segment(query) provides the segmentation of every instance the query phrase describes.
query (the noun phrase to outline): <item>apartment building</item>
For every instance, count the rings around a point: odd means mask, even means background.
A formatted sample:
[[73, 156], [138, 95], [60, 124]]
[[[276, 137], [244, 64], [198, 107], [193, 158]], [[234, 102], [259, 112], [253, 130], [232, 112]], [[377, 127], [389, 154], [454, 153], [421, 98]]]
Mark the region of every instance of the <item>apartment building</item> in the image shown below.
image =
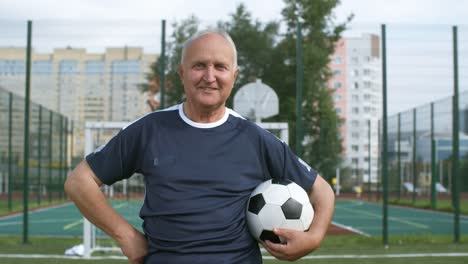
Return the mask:
[[[147, 96], [138, 91], [138, 85], [145, 82], [145, 74], [150, 71], [150, 64], [156, 60], [157, 56], [153, 54], [145, 54], [142, 48], [136, 47], [126, 47], [106, 48], [105, 53], [88, 53], [84, 48], [55, 48], [52, 53], [40, 53], [32, 52], [31, 79], [31, 100], [52, 110], [63, 114], [73, 121], [73, 156], [82, 156], [84, 151], [84, 122], [89, 121], [133, 121], [148, 112], [146, 103]], [[19, 95], [24, 96], [26, 61], [26, 49], [15, 47], [0, 47], [0, 87]]]
[[378, 164], [378, 122], [382, 115], [382, 99], [381, 66], [379, 42], [378, 35], [366, 34], [359, 37], [351, 38], [342, 38], [337, 42], [335, 52], [331, 57], [330, 68], [332, 75], [328, 82], [328, 86], [335, 91], [333, 95], [336, 110], [342, 121], [340, 129], [340, 133], [342, 140], [344, 165], [352, 170], [352, 175], [358, 184], [369, 181], [369, 171], [372, 183], [377, 182]]

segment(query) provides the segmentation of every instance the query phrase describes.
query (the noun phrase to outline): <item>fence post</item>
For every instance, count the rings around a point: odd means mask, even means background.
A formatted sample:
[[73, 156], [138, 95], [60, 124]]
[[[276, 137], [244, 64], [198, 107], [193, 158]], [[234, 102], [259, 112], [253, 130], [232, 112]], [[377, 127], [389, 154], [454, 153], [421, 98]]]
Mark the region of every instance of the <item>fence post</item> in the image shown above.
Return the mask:
[[303, 79], [302, 46], [302, 36], [301, 27], [299, 19], [296, 20], [297, 25], [296, 32], [296, 62], [297, 60], [296, 69], [296, 153], [300, 158], [302, 155], [303, 128], [302, 117], [302, 91]]
[[454, 84], [453, 107], [453, 124], [452, 157], [453, 161], [452, 168], [452, 186], [453, 190], [452, 194], [452, 198], [454, 210], [454, 241], [458, 243], [460, 240], [460, 209], [459, 192], [460, 188], [459, 175], [459, 103], [458, 70], [458, 48], [457, 41], [458, 43], [457, 32], [457, 26], [453, 26], [453, 55], [454, 77]]
[[432, 209], [436, 209], [437, 205], [437, 194], [436, 187], [437, 177], [437, 173], [436, 162], [437, 164], [436, 155], [436, 142], [434, 136], [434, 104], [435, 103], [431, 102], [430, 107], [430, 112], [431, 124], [430, 122], [431, 130], [431, 182], [431, 207]]
[[164, 109], [165, 107], [165, 38], [166, 20], [162, 20], [162, 26], [161, 47], [161, 54], [159, 59], [160, 63], [160, 109]]
[[29, 181], [29, 151], [30, 109], [30, 89], [31, 61], [31, 52], [32, 48], [31, 44], [32, 32], [32, 21], [27, 21], [27, 37], [26, 70], [25, 94], [24, 127], [24, 137], [23, 170], [23, 209], [23, 242], [24, 244], [28, 243], [28, 212]]
[[388, 244], [388, 159], [387, 152], [388, 154], [387, 129], [387, 89], [386, 52], [386, 27], [384, 23], [381, 27], [382, 41], [382, 77], [383, 99], [383, 105], [382, 128], [382, 141], [383, 147], [382, 154], [382, 164], [383, 198], [383, 230], [382, 228], [383, 236], [383, 242], [386, 247]]
[[416, 199], [416, 194], [417, 194], [416, 190], [418, 185], [417, 176], [418, 171], [417, 170], [417, 158], [416, 153], [417, 147], [416, 136], [417, 138], [416, 127], [416, 116], [417, 118], [416, 108], [414, 108], [413, 111], [413, 142], [412, 161], [412, 167], [413, 183], [412, 202], [415, 203]]
[[368, 199], [370, 202], [371, 198], [371, 168], [372, 170], [371, 161], [372, 161], [371, 156], [371, 121], [369, 118], [368, 123]]
[[37, 192], [37, 201], [40, 206], [41, 202], [41, 181], [42, 161], [42, 112], [43, 108], [42, 105], [39, 105], [39, 116], [38, 135], [38, 162], [37, 166], [38, 172], [38, 178], [37, 183], [38, 181]]
[[63, 173], [62, 169], [64, 157], [63, 149], [64, 148], [63, 143], [64, 120], [64, 116], [62, 115], [59, 116], [60, 123], [59, 130], [60, 128], [59, 137], [59, 158], [58, 173], [58, 177], [57, 182], [58, 180], [57, 188], [59, 188], [59, 199], [63, 199], [64, 198], [63, 193], [64, 193], [63, 188], [60, 188], [60, 184], [61, 185], [63, 181], [62, 178], [63, 178], [62, 171]]
[[402, 182], [401, 163], [401, 113], [398, 113], [398, 123], [397, 142], [397, 160], [398, 188], [398, 200], [402, 199], [401, 198]]
[[13, 198], [13, 183], [12, 185], [13, 177], [12, 178], [13, 171], [12, 164], [13, 160], [12, 155], [13, 155], [12, 150], [12, 135], [13, 137], [12, 130], [13, 121], [12, 123], [13, 115], [13, 96], [12, 92], [9, 92], [9, 107], [8, 128], [8, 210], [11, 211], [13, 210], [12, 200]]
[[52, 184], [52, 168], [53, 160], [52, 156], [53, 132], [53, 111], [49, 111], [49, 134], [48, 155], [49, 159], [48, 172], [48, 196], [49, 204], [52, 200], [52, 189], [53, 191]]

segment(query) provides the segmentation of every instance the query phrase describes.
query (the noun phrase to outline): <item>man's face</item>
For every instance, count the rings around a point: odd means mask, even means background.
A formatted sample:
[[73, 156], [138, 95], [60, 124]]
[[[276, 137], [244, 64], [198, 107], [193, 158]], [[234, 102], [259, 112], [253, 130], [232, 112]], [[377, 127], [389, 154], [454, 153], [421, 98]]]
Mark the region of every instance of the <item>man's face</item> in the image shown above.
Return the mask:
[[231, 92], [238, 73], [237, 67], [234, 68], [234, 52], [232, 47], [227, 40], [217, 34], [212, 33], [205, 35], [194, 41], [187, 47], [182, 65], [179, 66], [179, 75], [183, 83], [187, 101], [194, 106], [209, 109], [223, 107]]

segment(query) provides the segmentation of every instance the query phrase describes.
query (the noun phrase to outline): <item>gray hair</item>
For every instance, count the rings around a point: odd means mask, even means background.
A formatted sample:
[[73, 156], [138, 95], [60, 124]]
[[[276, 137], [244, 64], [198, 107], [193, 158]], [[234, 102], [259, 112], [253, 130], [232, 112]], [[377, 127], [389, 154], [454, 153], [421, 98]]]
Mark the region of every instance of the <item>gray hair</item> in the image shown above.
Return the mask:
[[216, 28], [211, 28], [205, 30], [199, 31], [192, 36], [184, 42], [182, 50], [181, 59], [180, 63], [182, 64], [185, 57], [185, 54], [188, 47], [195, 41], [208, 34], [216, 34], [226, 39], [231, 46], [234, 52], [234, 58], [233, 69], [237, 68], [237, 50], [234, 42], [230, 36], [226, 31]]

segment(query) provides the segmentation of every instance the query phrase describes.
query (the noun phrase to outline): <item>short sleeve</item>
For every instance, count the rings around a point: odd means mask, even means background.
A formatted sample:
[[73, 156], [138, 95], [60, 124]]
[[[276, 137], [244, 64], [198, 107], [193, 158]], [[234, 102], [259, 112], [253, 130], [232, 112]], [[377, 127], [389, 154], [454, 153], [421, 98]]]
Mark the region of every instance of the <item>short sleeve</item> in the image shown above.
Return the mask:
[[293, 152], [286, 143], [271, 135], [265, 137], [265, 146], [266, 150], [265, 152], [268, 170], [272, 178], [279, 179], [287, 179], [296, 183], [308, 192], [314, 183], [317, 176], [317, 172]]
[[138, 170], [138, 166], [139, 140], [138, 126], [131, 126], [122, 130], [107, 143], [105, 145], [98, 148], [92, 153], [86, 156], [86, 160], [89, 165], [97, 177], [106, 185], [110, 185], [120, 180], [126, 179], [133, 175], [134, 172]]

